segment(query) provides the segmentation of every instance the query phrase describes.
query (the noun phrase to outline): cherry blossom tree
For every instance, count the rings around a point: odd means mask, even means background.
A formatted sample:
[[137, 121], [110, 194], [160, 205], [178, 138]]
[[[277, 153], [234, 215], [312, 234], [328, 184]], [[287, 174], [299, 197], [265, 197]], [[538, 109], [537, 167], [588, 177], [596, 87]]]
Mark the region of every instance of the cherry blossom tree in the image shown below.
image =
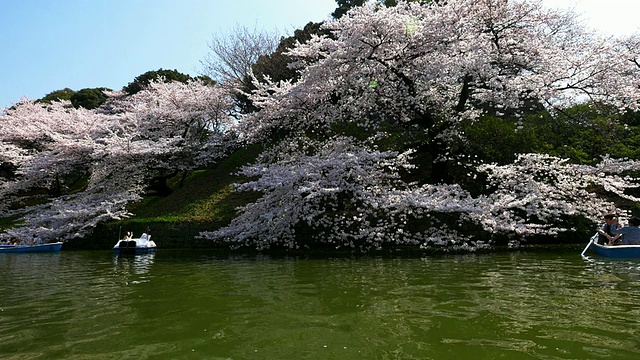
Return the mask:
[[233, 104], [227, 87], [208, 85], [198, 81], [165, 83], [161, 80], [152, 83], [143, 91], [132, 96], [126, 96], [115, 102], [112, 112], [126, 118], [134, 127], [130, 137], [125, 140], [129, 143], [134, 142], [144, 142], [146, 147], [155, 149], [156, 157], [152, 160], [161, 169], [187, 170], [209, 164], [235, 145], [229, 136], [234, 124], [232, 116]]
[[[260, 178], [239, 186], [239, 190], [258, 190], [264, 194], [261, 199], [241, 209], [241, 215], [226, 228], [201, 234], [204, 238], [221, 239], [262, 248], [274, 244], [296, 247], [304, 243], [303, 228], [309, 226], [316, 230], [316, 241], [342, 246], [377, 247], [384, 243], [477, 246], [480, 238], [468, 231], [469, 227], [493, 234], [502, 234], [515, 239], [537, 234], [552, 235], [573, 229], [569, 217], [580, 217], [596, 221], [604, 211], [619, 210], [604, 194], [630, 198], [627, 189], [637, 187], [638, 162], [604, 158], [598, 166], [575, 165], [546, 155], [522, 154], [515, 163], [501, 166], [469, 162], [469, 154], [457, 154], [450, 146], [461, 138], [460, 125], [484, 114], [519, 117], [532, 108], [553, 111], [575, 103], [587, 101], [602, 103], [624, 110], [638, 110], [640, 95], [640, 72], [637, 36], [621, 39], [600, 36], [579, 24], [574, 14], [543, 7], [539, 1], [501, 0], [453, 0], [425, 4], [400, 2], [397, 7], [383, 8], [372, 4], [355, 8], [338, 20], [324, 24], [331, 36], [315, 36], [308, 42], [297, 46], [287, 54], [298, 59], [292, 66], [300, 72], [299, 81], [255, 81], [256, 91], [248, 96], [260, 110], [244, 119], [240, 126], [249, 141], [263, 141], [286, 138], [284, 145], [276, 145], [273, 150], [287, 155], [264, 157], [260, 163], [244, 169], [242, 173]], [[411, 134], [411, 141], [392, 151], [379, 151], [375, 147], [391, 137], [390, 126]], [[468, 180], [487, 184], [482, 194], [473, 194], [451, 176], [452, 169], [468, 171]], [[371, 135], [365, 142], [331, 136], [350, 123], [361, 129], [360, 137]], [[403, 181], [403, 174], [418, 169], [427, 169], [429, 176], [416, 183]], [[309, 148], [302, 139], [307, 138], [327, 141]]]
[[260, 163], [243, 168], [242, 175], [257, 179], [238, 186], [239, 191], [259, 191], [265, 195], [256, 202], [249, 204], [243, 209], [244, 213], [232, 221], [231, 226], [216, 231], [201, 234], [206, 238], [225, 238], [232, 246], [255, 245], [260, 250], [275, 244], [293, 248], [300, 248], [295, 231], [304, 226], [321, 238], [323, 243], [338, 247], [362, 247], [362, 239], [374, 238], [373, 245], [380, 246], [384, 240], [378, 236], [391, 233], [390, 226], [395, 226], [394, 222], [387, 220], [390, 192], [394, 185], [402, 186], [398, 174], [398, 169], [412, 167], [407, 161], [407, 154], [373, 150], [365, 144], [359, 144], [352, 139], [343, 137], [336, 137], [320, 142], [302, 138], [301, 142], [284, 142], [262, 155]]
[[44, 239], [62, 239], [86, 236], [97, 223], [129, 216], [126, 205], [140, 199], [145, 192], [151, 179], [167, 172], [192, 169], [210, 164], [232, 147], [229, 132], [232, 124], [228, 115], [232, 105], [226, 89], [193, 81], [186, 83], [157, 81], [150, 84], [148, 88], [130, 96], [110, 92], [110, 99], [104, 107], [94, 110], [74, 109], [67, 100], [45, 104], [24, 100], [0, 118], [0, 162], [12, 164], [15, 168], [15, 176], [0, 178], [0, 216], [18, 216], [17, 226], [8, 230], [6, 235], [27, 238], [35, 231]]
[[454, 146], [465, 139], [461, 126], [485, 114], [523, 119], [524, 112], [544, 110], [552, 115], [569, 105], [586, 101], [605, 104], [621, 110], [638, 110], [640, 97], [639, 37], [605, 38], [579, 25], [573, 14], [544, 8], [539, 1], [509, 0], [452, 0], [444, 2], [401, 2], [390, 9], [373, 4], [352, 9], [344, 16], [323, 26], [331, 35], [317, 36], [287, 52], [300, 76], [288, 81], [254, 80], [255, 91], [247, 95], [259, 111], [232, 120], [233, 105], [227, 88], [192, 81], [185, 84], [156, 82], [132, 96], [109, 92], [110, 99], [97, 110], [75, 109], [66, 101], [43, 104], [24, 101], [0, 116], [0, 164], [11, 173], [0, 178], [0, 217], [15, 216], [17, 226], [5, 232], [9, 236], [29, 237], [33, 231], [50, 240], [86, 236], [97, 223], [129, 216], [126, 205], [143, 197], [152, 179], [165, 179], [178, 171], [209, 166], [240, 142], [262, 142], [267, 149], [256, 162], [240, 171], [252, 180], [238, 186], [238, 191], [259, 191], [263, 196], [241, 208], [239, 216], [226, 227], [202, 233], [202, 237], [255, 248], [320, 246], [373, 249], [387, 245], [436, 246], [471, 249], [487, 246], [498, 236], [516, 241], [539, 235], [552, 236], [574, 229], [574, 218], [596, 221], [603, 212], [614, 211], [627, 215], [612, 199], [639, 200], [633, 195], [640, 182], [638, 161], [605, 157], [593, 167], [541, 154], [520, 154], [512, 164], [484, 164]]

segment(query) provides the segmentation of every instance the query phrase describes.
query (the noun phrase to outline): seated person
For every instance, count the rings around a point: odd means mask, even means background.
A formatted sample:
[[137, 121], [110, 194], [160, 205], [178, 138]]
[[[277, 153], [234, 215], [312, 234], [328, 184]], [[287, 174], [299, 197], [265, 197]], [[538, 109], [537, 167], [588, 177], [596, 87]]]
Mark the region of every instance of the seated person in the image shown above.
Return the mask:
[[42, 240], [37, 234], [33, 234], [33, 237], [31, 243], [33, 245], [38, 245], [42, 244]]
[[[629, 221], [629, 225], [625, 227], [614, 229], [612, 229], [612, 233], [622, 235], [622, 245], [640, 245], [640, 218], [633, 216]], [[614, 239], [618, 238], [620, 236], [616, 236]]]
[[617, 229], [618, 227], [617, 218], [615, 214], [609, 213], [604, 216], [604, 220], [605, 224], [598, 231], [599, 235], [597, 241], [598, 244], [609, 244], [614, 242], [614, 234], [612, 233], [612, 229]]

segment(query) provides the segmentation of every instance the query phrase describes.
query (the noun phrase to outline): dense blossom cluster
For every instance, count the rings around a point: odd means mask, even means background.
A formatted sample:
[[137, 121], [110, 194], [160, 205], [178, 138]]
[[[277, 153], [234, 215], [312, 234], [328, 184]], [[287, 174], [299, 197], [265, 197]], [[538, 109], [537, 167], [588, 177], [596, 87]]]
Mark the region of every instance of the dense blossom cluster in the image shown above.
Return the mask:
[[571, 14], [543, 8], [537, 1], [455, 0], [442, 5], [436, 4], [402, 3], [396, 7], [382, 8], [371, 5], [356, 8], [338, 20], [326, 24], [325, 28], [332, 31], [332, 36], [316, 37], [292, 50], [289, 54], [300, 59], [295, 65], [301, 73], [301, 79], [293, 84], [289, 82], [255, 84], [261, 88], [252, 99], [263, 109], [250, 124], [251, 132], [259, 136], [272, 129], [284, 127], [302, 129], [325, 127], [337, 121], [356, 121], [366, 125], [387, 120], [420, 124], [424, 129], [438, 134], [467, 118], [476, 118], [489, 104], [498, 110], [523, 109], [529, 99], [537, 99], [549, 105], [564, 105], [586, 97], [593, 101], [606, 101], [622, 108], [637, 108], [640, 96], [637, 39], [615, 39], [602, 37], [579, 26]]
[[554, 234], [559, 231], [571, 230], [561, 225], [565, 216], [583, 216], [597, 222], [604, 213], [610, 211], [625, 214], [623, 210], [616, 209], [614, 203], [596, 195], [593, 189], [605, 189], [611, 197], [615, 195], [632, 199], [624, 190], [640, 187], [640, 179], [629, 177], [622, 178], [617, 174], [640, 169], [640, 164], [636, 161], [620, 161], [613, 163], [607, 157], [597, 166], [578, 165], [570, 164], [565, 160], [545, 155], [528, 154], [519, 156], [515, 163], [503, 166], [485, 165], [479, 167], [479, 171], [488, 174], [489, 183], [493, 190], [484, 202], [486, 208], [475, 217], [490, 231], [511, 232], [521, 235], [536, 234]]
[[373, 150], [349, 138], [337, 137], [320, 143], [308, 140], [301, 144], [284, 143], [264, 156], [264, 158], [275, 157], [272, 161], [245, 167], [242, 171], [243, 175], [258, 178], [238, 186], [239, 191], [260, 191], [263, 195], [259, 200], [244, 207], [241, 215], [234, 220], [230, 226], [214, 232], [203, 233], [202, 237], [215, 239], [223, 238], [237, 246], [255, 244], [257, 248], [265, 248], [278, 244], [297, 249], [296, 232], [305, 227], [311, 229], [321, 242], [349, 247], [362, 246], [362, 240], [370, 241], [375, 247], [381, 245], [390, 234], [394, 234], [396, 223], [385, 218], [389, 212], [389, 192], [397, 191], [394, 186], [400, 186], [398, 169], [412, 166], [407, 161], [407, 155]]
[[[640, 90], [637, 38], [618, 39], [601, 37], [578, 24], [573, 14], [544, 8], [538, 1], [454, 0], [441, 3], [403, 3], [386, 9], [372, 4], [354, 9], [338, 20], [324, 25], [332, 36], [315, 37], [289, 51], [301, 76], [297, 82], [254, 82], [258, 90], [249, 96], [260, 109], [240, 124], [249, 138], [259, 142], [279, 130], [295, 134], [331, 133], [336, 123], [354, 123], [370, 131], [385, 123], [403, 124], [425, 134], [432, 158], [442, 162], [453, 161], [447, 145], [462, 136], [458, 125], [489, 111], [498, 116], [509, 113], [517, 117], [532, 106], [561, 107], [584, 101], [607, 103], [622, 110], [639, 108]], [[340, 246], [376, 248], [384, 243], [399, 244], [452, 245], [470, 249], [485, 244], [474, 237], [469, 228], [519, 238], [538, 234], [551, 235], [573, 229], [567, 218], [582, 217], [596, 222], [606, 210], [626, 214], [602, 194], [633, 198], [626, 189], [637, 187], [638, 179], [628, 176], [638, 169], [638, 162], [605, 159], [597, 166], [575, 165], [551, 156], [523, 154], [512, 165], [467, 164], [470, 177], [486, 179], [487, 187], [483, 194], [473, 196], [459, 184], [431, 183], [421, 185], [404, 182], [389, 168], [407, 166], [406, 155], [398, 159], [391, 152], [377, 153], [355, 141], [332, 139], [315, 152], [288, 141], [285, 152], [296, 154], [286, 159], [267, 159], [244, 170], [245, 174], [260, 178], [238, 188], [262, 191], [263, 198], [243, 208], [241, 215], [226, 228], [202, 236], [262, 248], [277, 243], [296, 248], [308, 240], [303, 228], [312, 227], [315, 240]], [[348, 153], [342, 148], [344, 141], [351, 143]], [[357, 171], [366, 171], [366, 176], [352, 177]], [[372, 155], [385, 155], [374, 161]]]
[[640, 170], [638, 161], [614, 161], [606, 158], [596, 166], [567, 164], [566, 160], [544, 155], [528, 154], [519, 156], [515, 163], [507, 165], [479, 165], [476, 171], [487, 175], [490, 193], [474, 197], [457, 184], [407, 184], [399, 180], [397, 169], [412, 167], [407, 161], [409, 155], [374, 151], [341, 137], [328, 142], [313, 156], [288, 152], [288, 159], [270, 163], [261, 163], [246, 167], [242, 173], [259, 179], [238, 186], [240, 191], [258, 191], [264, 194], [258, 201], [242, 208], [242, 214], [226, 228], [200, 234], [205, 238], [226, 240], [235, 246], [254, 246], [260, 249], [276, 245], [296, 248], [301, 247], [299, 230], [309, 227], [318, 242], [343, 247], [364, 249], [379, 248], [384, 244], [449, 246], [470, 250], [487, 245], [486, 241], [464, 232], [459, 228], [471, 225], [486, 232], [511, 236], [516, 240], [535, 235], [553, 235], [573, 229], [565, 222], [568, 216], [582, 216], [596, 223], [606, 211], [616, 211], [624, 217], [627, 211], [615, 207], [614, 203], [596, 195], [593, 189], [604, 189], [615, 195], [638, 201], [624, 190], [640, 187], [640, 178], [622, 177], [617, 174]]
[[[21, 226], [8, 230], [8, 235], [30, 239], [30, 233], [36, 232], [43, 238], [65, 239], [85, 235], [98, 223], [127, 216], [126, 205], [141, 198], [150, 178], [162, 173], [202, 166], [223, 154], [231, 144], [225, 136], [232, 124], [229, 115], [232, 105], [226, 90], [194, 81], [186, 84], [154, 82], [145, 90], [131, 96], [111, 92], [111, 99], [103, 108], [94, 110], [76, 109], [64, 101], [48, 104], [25, 100], [7, 111], [0, 119], [0, 163], [10, 164], [12, 175], [0, 178], [0, 215], [5, 216], [19, 216]], [[32, 204], [22, 204], [27, 198]]]
[[[264, 143], [266, 150], [255, 164], [244, 167], [240, 173], [252, 179], [236, 187], [238, 191], [256, 191], [262, 196], [240, 209], [240, 214], [226, 227], [202, 233], [203, 238], [262, 249], [277, 246], [296, 248], [315, 245], [354, 249], [380, 248], [386, 244], [401, 245], [446, 246], [470, 250], [488, 245], [492, 233], [519, 240], [534, 235], [553, 235], [573, 229], [571, 219], [580, 218], [597, 221], [607, 210], [627, 214], [610, 200], [611, 194], [634, 202], [640, 162], [604, 157], [597, 166], [578, 165], [548, 155], [522, 154], [511, 164], [501, 165], [462, 161], [470, 154], [452, 154], [450, 148], [464, 136], [459, 126], [484, 114], [519, 117], [533, 108], [551, 110], [587, 100], [623, 110], [638, 110], [640, 97], [640, 38], [604, 38], [580, 26], [572, 14], [544, 8], [539, 1], [508, 0], [451, 0], [444, 2], [403, 2], [388, 8], [371, 4], [356, 8], [337, 20], [323, 25], [330, 35], [316, 36], [288, 52], [300, 77], [295, 81], [254, 80], [256, 90], [246, 96], [258, 110], [232, 121], [228, 90], [218, 86], [158, 82], [134, 95], [111, 94], [111, 100], [98, 111], [74, 109], [63, 102], [48, 105], [23, 101], [0, 118], [0, 162], [14, 166], [10, 176], [0, 177], [0, 216], [21, 216], [21, 226], [9, 231], [18, 236], [37, 230], [44, 238], [82, 236], [98, 222], [127, 216], [126, 205], [142, 196], [147, 179], [168, 172], [207, 165], [238, 144], [233, 139]], [[485, 189], [473, 191], [462, 184], [442, 180], [443, 162], [467, 170], [470, 184], [475, 178]], [[412, 135], [412, 145], [381, 146], [395, 141], [385, 129], [392, 126]], [[60, 193], [47, 201], [33, 201], [38, 189], [56, 190]], [[72, 178], [88, 182], [77, 191], [58, 187], [73, 185]], [[417, 167], [430, 174], [417, 181], [409, 175]], [[26, 193], [34, 204], [19, 204]], [[362, 129], [359, 134], [338, 129]]]

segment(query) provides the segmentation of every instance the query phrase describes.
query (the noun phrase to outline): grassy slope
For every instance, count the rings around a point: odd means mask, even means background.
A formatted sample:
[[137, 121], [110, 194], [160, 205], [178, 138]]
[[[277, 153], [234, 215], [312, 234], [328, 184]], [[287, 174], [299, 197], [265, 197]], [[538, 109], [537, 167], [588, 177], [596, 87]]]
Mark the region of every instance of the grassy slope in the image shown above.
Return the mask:
[[164, 248], [179, 247], [213, 247], [210, 241], [195, 239], [199, 232], [214, 230], [229, 223], [236, 213], [236, 208], [245, 204], [257, 197], [255, 193], [233, 192], [232, 184], [244, 179], [234, 174], [244, 165], [253, 162], [260, 151], [260, 147], [255, 146], [237, 151], [214, 168], [190, 172], [181, 185], [181, 175], [169, 182], [173, 193], [165, 197], [150, 196], [129, 208], [135, 215], [128, 219], [107, 224], [96, 229], [92, 241], [88, 242], [84, 240], [70, 243], [68, 247], [85, 248], [107, 248], [113, 246], [121, 234], [127, 231], [133, 231], [136, 237], [145, 231], [149, 231], [158, 245]]

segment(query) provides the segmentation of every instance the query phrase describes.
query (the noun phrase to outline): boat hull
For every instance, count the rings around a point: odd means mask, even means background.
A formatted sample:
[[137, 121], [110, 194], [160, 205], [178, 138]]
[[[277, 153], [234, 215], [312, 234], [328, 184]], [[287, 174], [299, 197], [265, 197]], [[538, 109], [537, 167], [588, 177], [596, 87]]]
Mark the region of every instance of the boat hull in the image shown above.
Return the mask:
[[4, 246], [0, 247], [0, 253], [24, 253], [47, 252], [56, 252], [60, 251], [63, 243], [61, 242], [57, 242], [55, 243], [41, 244], [37, 245], [23, 246]]
[[135, 247], [131, 248], [114, 248], [114, 253], [119, 254], [141, 254], [155, 252], [156, 248], [157, 247]]
[[135, 239], [121, 240], [112, 248], [116, 254], [141, 254], [153, 252], [156, 250], [155, 242], [148, 240], [150, 238], [147, 236], [141, 239]]
[[606, 246], [594, 243], [593, 242], [591, 246], [592, 251], [597, 255], [602, 256], [614, 258], [640, 258], [640, 245], [622, 245]]

